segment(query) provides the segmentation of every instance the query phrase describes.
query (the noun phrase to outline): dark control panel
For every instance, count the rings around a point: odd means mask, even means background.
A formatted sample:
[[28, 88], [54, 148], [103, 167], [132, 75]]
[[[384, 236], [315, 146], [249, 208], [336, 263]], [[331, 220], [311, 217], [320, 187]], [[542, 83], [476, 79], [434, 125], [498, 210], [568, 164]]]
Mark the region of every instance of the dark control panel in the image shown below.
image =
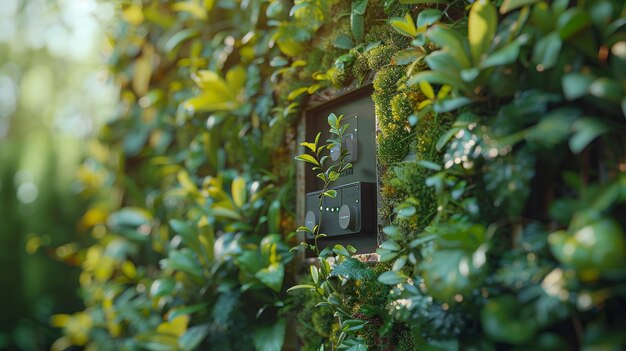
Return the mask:
[[370, 230], [376, 226], [376, 183], [371, 183], [356, 182], [332, 188], [338, 192], [335, 198], [324, 198], [323, 205], [320, 207], [320, 195], [321, 191], [313, 192], [307, 194], [306, 205], [305, 225], [312, 230], [316, 225], [320, 225], [320, 233], [324, 233], [330, 237], [337, 236], [341, 236], [360, 233], [366, 228]]
[[[327, 120], [329, 114], [343, 115], [343, 124], [348, 125], [340, 147], [336, 146], [329, 150], [330, 159], [337, 162], [343, 149], [350, 153], [346, 161], [351, 163], [352, 167], [343, 173], [331, 186], [337, 193], [335, 198], [325, 197], [320, 207], [320, 195], [323, 184], [316, 176], [316, 172], [307, 167], [304, 176], [304, 187], [306, 195], [303, 221], [305, 226], [313, 229], [316, 225], [320, 225], [320, 232], [328, 235], [317, 242], [321, 248], [338, 244], [355, 246], [362, 253], [374, 252], [377, 246], [377, 216], [378, 199], [376, 153], [376, 124], [374, 103], [371, 98], [372, 88], [368, 86], [343, 95], [305, 110], [305, 128], [306, 140], [313, 140], [318, 132], [322, 133], [320, 140], [328, 140], [331, 136], [328, 132], [329, 127]], [[312, 240], [312, 235], [308, 234], [307, 239]]]

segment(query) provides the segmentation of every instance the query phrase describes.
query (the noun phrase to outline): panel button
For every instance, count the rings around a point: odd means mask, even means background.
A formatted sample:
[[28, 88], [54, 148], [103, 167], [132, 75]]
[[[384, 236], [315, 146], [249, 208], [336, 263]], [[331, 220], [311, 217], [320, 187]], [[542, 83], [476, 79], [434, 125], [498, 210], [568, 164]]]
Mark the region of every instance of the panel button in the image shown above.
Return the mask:
[[338, 220], [340, 228], [345, 230], [349, 229], [351, 230], [355, 228], [356, 218], [357, 214], [356, 207], [344, 204], [341, 207], [338, 214]]

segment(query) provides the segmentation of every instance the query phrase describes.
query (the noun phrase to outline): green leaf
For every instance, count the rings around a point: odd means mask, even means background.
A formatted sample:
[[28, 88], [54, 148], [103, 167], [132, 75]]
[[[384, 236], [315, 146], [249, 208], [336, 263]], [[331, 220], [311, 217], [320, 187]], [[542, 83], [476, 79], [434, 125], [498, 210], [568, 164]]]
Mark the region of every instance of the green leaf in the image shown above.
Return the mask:
[[389, 285], [395, 285], [400, 283], [405, 282], [408, 277], [404, 274], [400, 272], [388, 271], [383, 273], [378, 277], [378, 281], [384, 284]]
[[352, 0], [351, 8], [353, 13], [358, 13], [356, 14], [364, 15], [366, 11], [368, 3], [368, 0]]
[[179, 338], [178, 343], [184, 351], [188, 351], [195, 350], [202, 342], [210, 332], [210, 324], [200, 324], [202, 325], [197, 325], [190, 328]]
[[443, 16], [443, 12], [437, 9], [423, 9], [418, 15], [417, 19], [416, 24], [418, 28], [425, 26], [429, 26], [437, 22]]
[[539, 40], [535, 45], [533, 52], [533, 60], [537, 65], [537, 70], [543, 71], [544, 69], [548, 69], [553, 67], [557, 62], [559, 54], [561, 50], [562, 42], [560, 37], [557, 32], [552, 32]]
[[267, 217], [268, 219], [268, 229], [269, 233], [280, 233], [281, 208], [280, 200], [276, 199], [269, 205]]
[[161, 268], [167, 268], [188, 273], [198, 278], [202, 276], [202, 269], [194, 254], [188, 249], [184, 249], [177, 251], [173, 250], [169, 252], [169, 257], [160, 261]]
[[396, 65], [405, 65], [410, 64], [425, 56], [425, 51], [420, 48], [411, 48], [399, 51], [392, 56], [392, 63]]
[[286, 320], [282, 318], [272, 325], [268, 326], [260, 327], [254, 332], [253, 338], [255, 350], [260, 351], [281, 351], [284, 343], [286, 328]]
[[376, 250], [376, 253], [380, 255], [379, 260], [381, 262], [387, 262], [392, 260], [396, 258], [400, 253], [401, 252], [395, 251], [391, 251], [380, 248]]
[[611, 131], [611, 127], [602, 121], [597, 117], [585, 117], [577, 120], [572, 127], [574, 134], [569, 141], [569, 146], [573, 153], [577, 154], [583, 151], [587, 146], [590, 143], [599, 136], [608, 132]]
[[397, 240], [402, 237], [402, 234], [398, 228], [394, 226], [388, 226], [383, 228], [383, 233], [390, 237], [389, 238]]
[[432, 53], [425, 57], [426, 62], [432, 71], [447, 72], [456, 76], [459, 76], [459, 72], [464, 69], [459, 62], [455, 58], [453, 54], [447, 51], [439, 50]]
[[338, 123], [339, 118], [333, 113], [330, 113], [327, 119], [327, 121], [330, 127], [332, 128], [336, 128]]
[[430, 40], [432, 42], [444, 51], [447, 51], [452, 54], [459, 67], [463, 68], [467, 68], [471, 67], [470, 59], [465, 48], [466, 38], [456, 31], [450, 28], [440, 25], [435, 25], [427, 31], [427, 36]]
[[399, 244], [392, 240], [388, 240], [381, 243], [380, 248], [391, 251], [399, 251], [401, 250], [401, 246]]
[[350, 280], [358, 280], [367, 281], [375, 279], [374, 273], [368, 268], [366, 264], [354, 258], [348, 258], [335, 265], [330, 273], [330, 277], [341, 277]]
[[300, 155], [295, 157], [296, 160], [302, 161], [313, 164], [313, 165], [320, 166], [319, 162], [312, 156], [308, 154], [302, 154]]
[[219, 206], [216, 206], [211, 208], [212, 214], [218, 217], [236, 220], [241, 220], [241, 214], [231, 209]]
[[423, 167], [434, 171], [439, 171], [442, 169], [441, 165], [438, 164], [434, 162], [426, 160], [421, 160], [417, 162], [419, 163], [418, 164]]
[[519, 55], [520, 47], [528, 41], [528, 36], [522, 35], [515, 40], [501, 48], [495, 51], [485, 58], [480, 64], [480, 68], [484, 69], [489, 67], [500, 66], [510, 64], [516, 61]]
[[402, 208], [398, 210], [398, 216], [406, 218], [406, 217], [410, 217], [415, 215], [417, 211], [415, 207], [414, 206], [410, 206], [408, 207]]
[[195, 29], [189, 28], [178, 31], [167, 40], [164, 46], [164, 52], [169, 54], [173, 51], [184, 42], [190, 39], [199, 35], [199, 32]]
[[170, 278], [161, 278], [153, 281], [149, 291], [151, 297], [157, 297], [166, 296], [171, 294], [175, 286], [175, 281]]
[[175, 219], [173, 219], [169, 221], [170, 225], [175, 232], [180, 235], [184, 238], [187, 238], [195, 236], [195, 231], [194, 227], [193, 227], [186, 222], [181, 220]]
[[333, 250], [332, 250], [335, 254], [346, 257], [351, 257], [351, 255], [344, 246], [340, 244], [336, 244], [335, 246], [334, 244]]
[[361, 320], [353, 319], [351, 320], [345, 320], [341, 325], [341, 330], [345, 332], [350, 332], [360, 330], [365, 326], [365, 322]]
[[587, 95], [590, 86], [594, 78], [590, 75], [578, 73], [571, 73], [563, 76], [562, 81], [562, 86], [564, 94], [567, 100], [573, 100], [583, 96]]
[[352, 8], [350, 21], [351, 23], [351, 29], [354, 37], [357, 43], [362, 42], [364, 34], [364, 17], [365, 11], [369, 0], [352, 0], [351, 8]]
[[438, 237], [435, 235], [429, 235], [427, 236], [421, 237], [413, 240], [409, 243], [409, 247], [412, 248], [416, 248], [421, 245], [425, 243], [429, 242], [436, 239]]
[[475, 63], [479, 62], [483, 53], [485, 53], [491, 44], [497, 27], [498, 18], [495, 6], [488, 0], [478, 0], [473, 3], [470, 11], [468, 21], [468, 38], [470, 46], [470, 50]]
[[310, 271], [311, 277], [315, 285], [316, 284], [317, 286], [319, 279], [319, 273], [318, 268], [312, 265], [310, 267]]
[[392, 267], [392, 271], [399, 272], [406, 264], [408, 257], [407, 255], [401, 255], [394, 263]]
[[605, 99], [614, 103], [619, 103], [624, 95], [624, 91], [621, 85], [616, 80], [609, 78], [605, 77], [601, 77], [593, 81], [588, 90], [590, 94], [599, 98]]
[[467, 97], [462, 96], [460, 97], [452, 98], [436, 101], [433, 107], [435, 112], [442, 113], [448, 112], [456, 110], [473, 102], [473, 100]]
[[197, 312], [204, 311], [209, 307], [209, 302], [203, 302], [187, 306], [182, 306], [170, 309], [167, 315], [169, 321], [171, 321], [178, 317], [182, 315], [189, 315], [193, 314]]
[[520, 7], [525, 6], [531, 5], [535, 3], [541, 1], [539, 0], [504, 0], [500, 8], [500, 12], [501, 14], [505, 14]]
[[352, 49], [355, 45], [352, 39], [348, 36], [342, 33], [340, 33], [335, 39], [334, 44], [333, 44], [336, 48], [348, 50]]
[[517, 345], [524, 344], [533, 338], [538, 328], [535, 319], [531, 317], [520, 318], [522, 306], [519, 301], [512, 296], [508, 295], [503, 295], [490, 299], [481, 311], [481, 325], [487, 336], [494, 341], [499, 341]]
[[416, 36], [418, 32], [414, 22], [410, 14], [411, 13], [407, 13], [404, 18], [393, 18], [389, 20], [390, 25], [397, 31], [405, 36], [414, 37]]
[[337, 191], [335, 190], [328, 190], [323, 193], [322, 192], [322, 196], [328, 197], [331, 198], [335, 198], [337, 195]]
[[311, 285], [296, 285], [291, 287], [285, 292], [289, 292], [297, 290], [304, 289], [315, 290], [316, 288], [315, 286]]
[[414, 75], [408, 79], [407, 84], [409, 86], [417, 84], [422, 81], [426, 81], [433, 84], [444, 84], [464, 90], [468, 89], [466, 83], [462, 81], [459, 77], [454, 76], [448, 73], [439, 71], [423, 71]]
[[199, 245], [198, 234], [196, 229], [197, 228], [184, 221], [176, 219], [168, 221], [170, 225], [175, 232], [180, 235], [184, 244], [199, 252]]
[[553, 147], [567, 138], [570, 131], [570, 127], [576, 118], [580, 117], [580, 113], [578, 110], [570, 108], [560, 108], [552, 111], [541, 119], [536, 125], [530, 128], [527, 133], [526, 139], [541, 145], [545, 145], [548, 147]]
[[257, 273], [260, 270], [265, 267], [265, 263], [262, 258], [257, 251], [253, 250], [245, 250], [236, 257], [236, 263], [242, 271], [253, 274]]
[[586, 28], [591, 24], [591, 21], [588, 14], [584, 11], [578, 7], [574, 7], [567, 10], [562, 14], [559, 17], [557, 21], [557, 29], [561, 39], [566, 40]]
[[271, 264], [267, 267], [260, 270], [254, 276], [264, 284], [269, 287], [278, 293], [281, 289], [284, 277], [284, 266], [280, 263], [276, 262]]
[[107, 219], [107, 225], [113, 230], [119, 230], [125, 227], [130, 227], [134, 229], [138, 228], [142, 225], [149, 224], [152, 217], [149, 212], [141, 208], [135, 207], [127, 207], [119, 210], [110, 214]]

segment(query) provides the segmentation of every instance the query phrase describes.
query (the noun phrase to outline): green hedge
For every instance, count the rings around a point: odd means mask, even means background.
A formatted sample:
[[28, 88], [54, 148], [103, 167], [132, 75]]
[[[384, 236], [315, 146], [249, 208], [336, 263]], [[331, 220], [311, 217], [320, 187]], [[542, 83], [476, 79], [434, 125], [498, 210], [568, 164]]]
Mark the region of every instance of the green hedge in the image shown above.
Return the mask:
[[[65, 327], [66, 336], [55, 344], [58, 349], [73, 344], [99, 350], [118, 349], [178, 350], [199, 348], [266, 351], [294, 348], [293, 328], [304, 350], [615, 349], [624, 348], [626, 253], [624, 205], [626, 194], [624, 131], [626, 108], [626, 8], [621, 1], [600, 0], [583, 2], [519, 0], [465, 2], [396, 0], [202, 1], [146, 1], [121, 4], [122, 21], [112, 33], [111, 71], [122, 88], [119, 115], [101, 130], [100, 147], [93, 157], [93, 172], [82, 180], [94, 190], [94, 203], [83, 219], [96, 241], [85, 252], [81, 282], [86, 309], [78, 314], [54, 316], [53, 324]], [[352, 256], [359, 248], [338, 246], [319, 252], [318, 265], [310, 267], [311, 276], [292, 289], [297, 268], [294, 209], [295, 177], [295, 127], [307, 95], [353, 88], [372, 79], [379, 131], [377, 135], [386, 240], [379, 247], [380, 263], [370, 267]], [[330, 115], [330, 126], [338, 129], [340, 122]]]

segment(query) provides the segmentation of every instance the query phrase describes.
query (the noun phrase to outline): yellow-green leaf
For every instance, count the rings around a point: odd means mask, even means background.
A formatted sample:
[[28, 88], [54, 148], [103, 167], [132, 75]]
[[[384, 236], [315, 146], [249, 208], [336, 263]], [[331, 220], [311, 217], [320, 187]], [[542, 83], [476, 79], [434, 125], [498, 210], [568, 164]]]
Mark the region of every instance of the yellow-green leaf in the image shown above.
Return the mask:
[[204, 7], [206, 11], [209, 11], [213, 8], [215, 0], [204, 0]]
[[425, 100], [421, 102], [420, 103], [418, 106], [418, 110], [421, 110], [427, 106], [432, 104], [432, 100]]
[[179, 2], [172, 5], [172, 10], [179, 12], [186, 12], [190, 14], [194, 17], [198, 19], [203, 20], [207, 19], [207, 14], [205, 8], [196, 1], [187, 1], [183, 2]]
[[404, 18], [393, 18], [389, 21], [391, 26], [399, 32], [404, 35], [412, 37], [415, 37], [418, 33], [417, 29], [413, 20], [410, 14], [411, 13], [407, 13]]
[[178, 172], [177, 177], [178, 180], [184, 190], [191, 194], [195, 194], [198, 192], [196, 184], [192, 181], [189, 175], [185, 170], [182, 170]]
[[139, 26], [144, 20], [144, 16], [143, 11], [141, 6], [137, 4], [133, 4], [122, 10], [122, 18], [127, 22], [135, 26]]
[[303, 93], [308, 91], [309, 88], [307, 87], [301, 87], [303, 88], [299, 88], [292, 91], [287, 97], [288, 100], [293, 100], [299, 96]]
[[142, 96], [148, 93], [149, 88], [149, 84], [152, 76], [153, 70], [153, 64], [155, 53], [154, 49], [151, 45], [147, 44], [143, 48], [143, 52], [141, 56], [135, 60], [133, 68], [132, 84], [133, 90], [138, 94], [136, 95]]
[[246, 81], [246, 75], [247, 77], [246, 71], [242, 66], [238, 65], [233, 68], [227, 72], [226, 77], [226, 81], [232, 95], [235, 97], [244, 86]]
[[488, 0], [479, 0], [474, 3], [470, 11], [468, 22], [468, 37], [470, 45], [470, 48], [475, 65], [478, 63], [481, 57], [489, 47], [495, 34], [497, 23], [497, 12], [495, 6]]
[[319, 84], [313, 84], [307, 89], [307, 93], [309, 94], [313, 94], [314, 93], [321, 88], [321, 85]]
[[192, 78], [199, 87], [203, 90], [209, 90], [213, 92], [217, 95], [225, 99], [234, 99], [232, 91], [227, 83], [215, 72], [207, 70], [202, 70], [192, 75]]
[[237, 108], [239, 104], [235, 101], [226, 99], [218, 95], [213, 91], [207, 91], [199, 95], [186, 100], [183, 105], [185, 109], [193, 111], [218, 111], [229, 110]]
[[302, 154], [300, 155], [295, 157], [295, 159], [313, 164], [317, 166], [320, 166], [319, 162], [312, 156], [308, 154]]
[[432, 100], [435, 98], [434, 91], [430, 83], [426, 81], [420, 81], [419, 83], [419, 87], [421, 91], [427, 98]]
[[442, 99], [446, 98], [451, 90], [451, 86], [447, 85], [443, 85], [440, 89], [437, 95], [437, 99]]
[[231, 185], [231, 190], [233, 201], [236, 206], [240, 208], [245, 204], [247, 195], [245, 178], [240, 177], [236, 177], [238, 178], [234, 179]]

